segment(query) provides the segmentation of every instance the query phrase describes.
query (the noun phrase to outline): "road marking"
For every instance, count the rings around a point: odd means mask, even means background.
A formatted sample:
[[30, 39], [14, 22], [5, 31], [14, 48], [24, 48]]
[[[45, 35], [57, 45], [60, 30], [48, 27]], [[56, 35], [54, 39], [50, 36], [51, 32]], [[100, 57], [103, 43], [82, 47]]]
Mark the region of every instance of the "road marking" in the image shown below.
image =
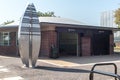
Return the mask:
[[120, 62], [120, 60], [112, 61], [101, 62], [91, 63], [84, 64], [72, 62], [61, 60], [51, 60], [47, 59], [49, 60], [37, 60], [43, 62], [57, 66], [64, 67], [68, 67], [81, 66], [86, 66], [93, 65], [97, 63], [116, 63]]
[[0, 73], [5, 72], [11, 72], [6, 68], [2, 68], [1, 70], [0, 68]]
[[17, 77], [12, 77], [4, 78], [0, 79], [1, 80], [23, 80], [23, 78], [19, 76], [15, 76]]
[[[0, 80], [22, 80], [24, 79], [20, 76], [13, 76], [15, 77], [11, 77], [1, 78]], [[6, 72], [10, 72], [11, 71], [3, 66], [0, 66], [0, 73]]]
[[0, 73], [5, 72], [11, 72], [6, 68], [5, 68], [2, 66], [0, 66]]
[[0, 68], [3, 68], [3, 66], [0, 66]]
[[37, 60], [43, 62], [54, 65], [63, 67], [76, 66], [80, 66], [80, 64], [75, 63], [66, 61], [60, 60]]

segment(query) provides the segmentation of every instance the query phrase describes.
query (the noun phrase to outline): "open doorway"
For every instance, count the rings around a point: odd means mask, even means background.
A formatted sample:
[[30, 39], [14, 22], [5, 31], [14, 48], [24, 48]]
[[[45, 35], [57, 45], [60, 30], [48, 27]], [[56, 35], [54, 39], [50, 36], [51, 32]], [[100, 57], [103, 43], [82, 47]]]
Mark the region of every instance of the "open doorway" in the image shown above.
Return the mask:
[[77, 33], [72, 33], [64, 32], [60, 32], [59, 35], [59, 50], [60, 56], [76, 56], [77, 54], [77, 43], [78, 37]]
[[93, 45], [92, 43], [93, 47], [92, 45], [93, 49], [93, 53], [92, 51], [93, 55], [105, 55], [109, 54], [109, 35], [108, 34], [100, 33], [98, 34], [94, 34], [94, 36], [92, 40], [93, 40]]

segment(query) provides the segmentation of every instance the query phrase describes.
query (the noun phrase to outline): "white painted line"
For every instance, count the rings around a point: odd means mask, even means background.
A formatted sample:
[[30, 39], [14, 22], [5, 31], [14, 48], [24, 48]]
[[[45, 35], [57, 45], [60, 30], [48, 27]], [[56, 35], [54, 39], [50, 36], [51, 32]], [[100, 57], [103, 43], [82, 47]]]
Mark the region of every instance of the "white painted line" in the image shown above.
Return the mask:
[[23, 78], [19, 76], [15, 76], [17, 77], [11, 77], [0, 79], [3, 80], [22, 80]]
[[[45, 60], [37, 60], [43, 62], [57, 66], [64, 67], [71, 67], [76, 66], [80, 66], [80, 64], [67, 65], [58, 64], [56, 63]], [[59, 62], [58, 61], [58, 63], [59, 63]]]
[[6, 68], [2, 68], [1, 70], [0, 68], [0, 73], [3, 72], [11, 72]]
[[[67, 65], [69, 66], [65, 65], [59, 64], [59, 61], [58, 64], [53, 62], [51, 62], [48, 60], [49, 61], [45, 60], [37, 60], [43, 62], [54, 65], [62, 67], [68, 67], [81, 66], [86, 66], [93, 65], [97, 63], [116, 63], [120, 62], [120, 60], [112, 61], [100, 62], [92, 63], [82, 64], [78, 63], [74, 65]], [[56, 61], [57, 61], [57, 60], [56, 59]], [[63, 61], [63, 60], [62, 59], [62, 61]], [[73, 63], [73, 62], [72, 61], [72, 63]]]
[[0, 68], [3, 68], [3, 66], [0, 66]]

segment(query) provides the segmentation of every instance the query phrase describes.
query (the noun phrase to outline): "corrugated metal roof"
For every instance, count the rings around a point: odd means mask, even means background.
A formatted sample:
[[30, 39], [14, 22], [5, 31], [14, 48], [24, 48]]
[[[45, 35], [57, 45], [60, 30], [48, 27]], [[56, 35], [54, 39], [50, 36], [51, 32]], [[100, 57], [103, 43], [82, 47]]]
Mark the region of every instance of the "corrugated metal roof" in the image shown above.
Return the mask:
[[69, 24], [81, 25], [85, 25], [85, 23], [77, 21], [70, 19], [58, 17], [39, 17], [39, 21], [41, 22], [54, 23]]
[[19, 21], [15, 21], [15, 22], [5, 25], [0, 25], [0, 27], [17, 27], [19, 25]]
[[[65, 25], [63, 24], [68, 25], [72, 25], [79, 26], [79, 28], [83, 28], [96, 29], [102, 29], [109, 30], [120, 31], [120, 29], [116, 28], [107, 27], [97, 26], [88, 25], [84, 23], [70, 19], [58, 17], [39, 17], [39, 20], [42, 24], [42, 22], [45, 23], [59, 24], [61, 24]], [[6, 25], [0, 25], [0, 28], [15, 28], [19, 26], [19, 21], [14, 21], [16, 22]]]
[[[58, 17], [39, 17], [39, 21], [41, 22], [54, 23], [68, 24], [81, 25], [86, 25], [84, 23], [70, 19]], [[20, 21], [16, 21], [10, 24], [5, 25], [1, 25], [0, 27], [5, 26], [3, 27], [12, 26], [18, 26]]]

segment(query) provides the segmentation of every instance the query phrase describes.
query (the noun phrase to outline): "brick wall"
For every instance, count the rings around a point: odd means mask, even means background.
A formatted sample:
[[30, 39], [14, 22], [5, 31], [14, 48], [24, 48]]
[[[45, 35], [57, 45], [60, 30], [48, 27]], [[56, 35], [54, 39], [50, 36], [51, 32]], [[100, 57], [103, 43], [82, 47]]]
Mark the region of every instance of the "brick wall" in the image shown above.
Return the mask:
[[110, 48], [109, 52], [111, 55], [114, 51], [113, 52], [114, 48], [114, 35], [112, 33], [109, 38], [111, 39], [109, 39], [110, 41], [110, 45], [109, 50]]
[[41, 40], [41, 46], [40, 55], [38, 56], [49, 56], [50, 55], [51, 45], [56, 45], [57, 41], [57, 33], [54, 31], [42, 31], [41, 36], [42, 37]]
[[16, 46], [16, 32], [11, 32], [10, 35], [10, 45], [8, 46], [0, 46], [0, 54], [3, 55], [16, 56], [17, 47]]
[[82, 46], [82, 56], [90, 56], [91, 54], [91, 41], [90, 37], [82, 37], [81, 41], [82, 40], [81, 44], [82, 44], [81, 48]]

